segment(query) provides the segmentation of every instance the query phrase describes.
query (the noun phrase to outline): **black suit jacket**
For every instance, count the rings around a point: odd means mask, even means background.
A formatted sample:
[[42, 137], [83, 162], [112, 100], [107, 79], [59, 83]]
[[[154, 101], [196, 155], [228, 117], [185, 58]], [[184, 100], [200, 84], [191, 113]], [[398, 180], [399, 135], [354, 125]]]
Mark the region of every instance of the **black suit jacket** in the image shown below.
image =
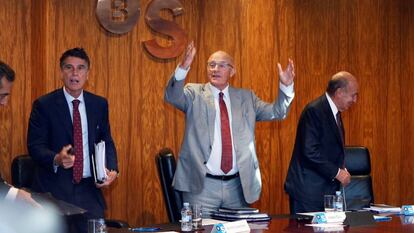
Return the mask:
[[[53, 162], [55, 155], [61, 151], [62, 147], [69, 144], [73, 145], [73, 127], [68, 105], [61, 88], [43, 96], [36, 100], [33, 104], [32, 110], [29, 121], [28, 136], [28, 149], [30, 155], [38, 166], [34, 182], [34, 190], [41, 192], [50, 192], [54, 197], [79, 206], [93, 213], [103, 213], [103, 209], [106, 207], [102, 192], [91, 182], [87, 190], [80, 191], [76, 189], [77, 185], [72, 182], [73, 178], [73, 168], [65, 169], [59, 166], [55, 174], [53, 167]], [[116, 151], [110, 130], [110, 126], [108, 116], [108, 103], [104, 98], [85, 91], [83, 93], [84, 97], [88, 126], [88, 135], [90, 158], [94, 151], [94, 144], [103, 140], [106, 144], [106, 156], [107, 168], [110, 170], [117, 170], [117, 158]], [[89, 207], [82, 204], [83, 203], [88, 203]], [[90, 203], [95, 203], [91, 209]]]
[[335, 191], [339, 189], [339, 182], [334, 178], [337, 174], [339, 168], [343, 167], [344, 157], [344, 149], [338, 128], [327, 98], [324, 94], [307, 105], [304, 109], [299, 120], [295, 144], [293, 154], [291, 159], [285, 184], [285, 189], [288, 194], [295, 199], [303, 203], [311, 203], [318, 205], [323, 209], [323, 194], [335, 194]]

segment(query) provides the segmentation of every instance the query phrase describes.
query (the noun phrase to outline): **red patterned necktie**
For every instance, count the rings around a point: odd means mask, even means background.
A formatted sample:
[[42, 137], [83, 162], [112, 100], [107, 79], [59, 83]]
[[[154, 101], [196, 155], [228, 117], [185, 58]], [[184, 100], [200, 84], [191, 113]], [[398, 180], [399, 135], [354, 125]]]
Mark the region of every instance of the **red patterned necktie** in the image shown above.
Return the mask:
[[73, 105], [73, 126], [74, 148], [75, 160], [73, 168], [73, 179], [74, 183], [79, 183], [82, 178], [83, 172], [83, 149], [82, 130], [80, 114], [78, 109], [80, 101], [76, 99], [72, 101]]
[[231, 134], [230, 129], [229, 118], [225, 102], [224, 103], [223, 96], [224, 94], [220, 91], [219, 96], [220, 115], [221, 121], [221, 130], [222, 148], [222, 152], [221, 169], [226, 175], [232, 168], [232, 145]]

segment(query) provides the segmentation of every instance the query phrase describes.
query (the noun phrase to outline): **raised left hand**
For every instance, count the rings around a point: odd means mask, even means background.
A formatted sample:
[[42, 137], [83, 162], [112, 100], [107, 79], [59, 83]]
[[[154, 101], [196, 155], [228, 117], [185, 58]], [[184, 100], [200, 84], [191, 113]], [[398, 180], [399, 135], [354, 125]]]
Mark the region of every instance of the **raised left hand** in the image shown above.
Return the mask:
[[280, 63], [278, 63], [278, 67], [279, 75], [280, 82], [286, 86], [288, 86], [292, 84], [295, 76], [293, 60], [289, 58], [288, 60], [288, 64], [285, 70], [282, 70], [282, 67]]

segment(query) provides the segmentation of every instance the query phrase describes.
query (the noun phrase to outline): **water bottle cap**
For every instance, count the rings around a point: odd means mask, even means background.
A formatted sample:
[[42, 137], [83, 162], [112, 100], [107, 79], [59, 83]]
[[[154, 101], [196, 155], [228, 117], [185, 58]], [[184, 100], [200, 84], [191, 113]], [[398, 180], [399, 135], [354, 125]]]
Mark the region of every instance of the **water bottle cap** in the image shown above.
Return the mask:
[[188, 202], [184, 202], [183, 205], [184, 206], [189, 206], [189, 203]]
[[336, 191], [336, 195], [341, 195], [341, 191]]

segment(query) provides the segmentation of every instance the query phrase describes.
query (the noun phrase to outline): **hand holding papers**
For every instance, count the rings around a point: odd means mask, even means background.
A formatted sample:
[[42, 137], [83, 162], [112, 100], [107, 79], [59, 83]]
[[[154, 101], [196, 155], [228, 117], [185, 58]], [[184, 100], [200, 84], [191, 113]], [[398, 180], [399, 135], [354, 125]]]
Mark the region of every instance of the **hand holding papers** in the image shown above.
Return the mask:
[[109, 171], [106, 167], [106, 160], [105, 143], [106, 142], [102, 141], [97, 144], [95, 144], [95, 155], [92, 155], [92, 160], [93, 172], [96, 185], [99, 188], [110, 185], [116, 178], [117, 176], [117, 172], [115, 171]]
[[95, 144], [95, 155], [92, 155], [92, 161], [95, 183], [103, 183], [107, 178], [106, 170], [105, 151], [105, 143], [106, 142], [102, 141], [97, 144]]

